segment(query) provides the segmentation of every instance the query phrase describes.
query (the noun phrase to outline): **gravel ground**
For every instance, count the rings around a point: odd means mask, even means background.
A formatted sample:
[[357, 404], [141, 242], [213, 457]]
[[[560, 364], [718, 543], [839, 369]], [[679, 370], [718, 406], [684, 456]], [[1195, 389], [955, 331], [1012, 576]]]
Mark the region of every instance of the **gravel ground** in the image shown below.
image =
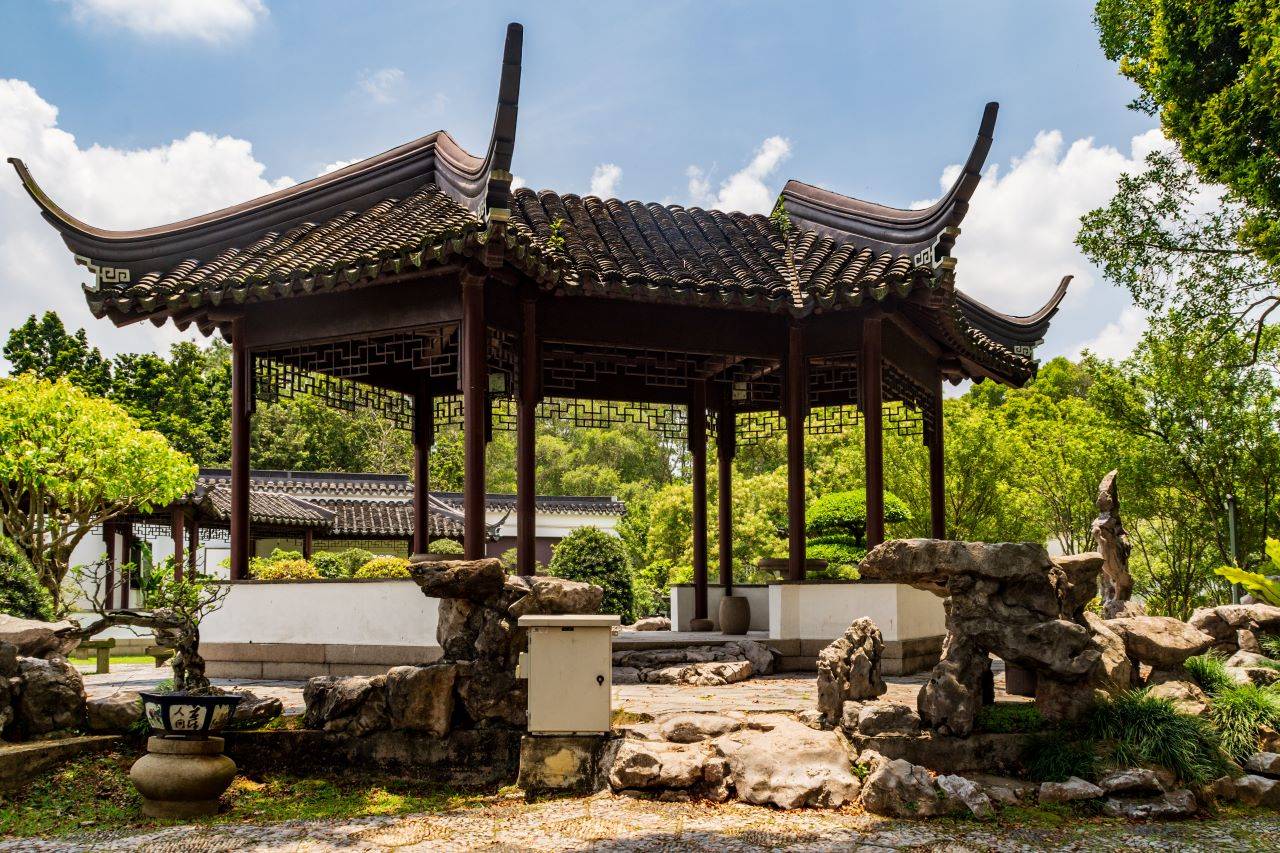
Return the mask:
[[130, 851], [180, 853], [203, 851], [472, 851], [707, 851], [713, 853], [748, 851], [908, 850], [983, 851], [1234, 851], [1280, 850], [1280, 816], [1159, 824], [1127, 824], [1081, 819], [1053, 829], [1013, 828], [962, 822], [906, 822], [881, 820], [853, 810], [783, 812], [740, 804], [664, 803], [603, 795], [587, 799], [563, 799], [530, 804], [512, 796], [486, 806], [428, 815], [255, 825], [181, 826], [138, 833], [55, 841], [23, 840], [0, 842], [0, 851]]

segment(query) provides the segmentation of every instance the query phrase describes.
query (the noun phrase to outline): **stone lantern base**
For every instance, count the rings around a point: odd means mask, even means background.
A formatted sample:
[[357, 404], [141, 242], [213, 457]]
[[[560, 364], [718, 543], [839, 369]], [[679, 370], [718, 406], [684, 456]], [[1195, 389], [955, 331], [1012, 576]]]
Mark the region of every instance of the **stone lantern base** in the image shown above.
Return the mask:
[[148, 741], [148, 753], [137, 760], [130, 769], [130, 778], [144, 799], [142, 810], [146, 816], [164, 818], [189, 818], [217, 813], [219, 797], [229, 786], [237, 771], [235, 763], [223, 754], [224, 740], [220, 737], [210, 737], [204, 740], [192, 740], [151, 736]]

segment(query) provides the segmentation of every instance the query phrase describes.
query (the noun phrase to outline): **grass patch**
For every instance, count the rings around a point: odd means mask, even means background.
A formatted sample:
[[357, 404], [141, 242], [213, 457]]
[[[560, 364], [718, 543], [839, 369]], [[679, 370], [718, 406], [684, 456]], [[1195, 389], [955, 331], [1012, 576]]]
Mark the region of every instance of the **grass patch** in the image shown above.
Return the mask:
[[1221, 739], [1224, 748], [1231, 757], [1238, 761], [1257, 751], [1259, 726], [1265, 725], [1274, 728], [1280, 728], [1280, 694], [1273, 689], [1252, 684], [1235, 684], [1221, 690], [1212, 696], [1210, 706], [1210, 715]]
[[974, 726], [980, 731], [991, 733], [1034, 733], [1042, 730], [1047, 726], [1047, 722], [1034, 705], [1029, 702], [1000, 702], [983, 706], [978, 712]]
[[1259, 645], [1263, 654], [1269, 658], [1276, 659], [1280, 659], [1280, 635], [1263, 634], [1258, 639]]
[[1038, 782], [1062, 782], [1073, 776], [1089, 780], [1097, 779], [1100, 761], [1097, 747], [1093, 742], [1063, 731], [1050, 731], [1035, 735], [1029, 740], [1022, 759], [1030, 778]]
[[1225, 659], [1221, 654], [1210, 653], [1189, 658], [1184, 662], [1184, 667], [1200, 687], [1212, 697], [1222, 690], [1230, 688], [1235, 682], [1226, 671]]
[[1218, 733], [1208, 721], [1178, 712], [1171, 701], [1147, 695], [1144, 691], [1129, 691], [1098, 703], [1083, 717], [1081, 729], [1087, 736], [1110, 745], [1111, 757], [1118, 766], [1156, 765], [1170, 770], [1183, 782], [1192, 785], [1203, 784], [1228, 772], [1231, 766]]
[[[223, 798], [223, 809], [203, 822], [228, 823], [351, 818], [362, 816], [434, 812], [477, 804], [493, 797], [493, 791], [461, 791], [418, 779], [350, 771], [303, 777], [287, 774], [268, 774], [255, 778], [239, 775]], [[126, 776], [137, 754], [122, 749], [108, 753], [76, 760], [32, 782], [21, 794], [0, 796], [0, 837], [54, 837], [72, 834], [153, 827], [170, 823], [141, 816], [141, 799]]]
[[[113, 666], [129, 664], [149, 664], [154, 665], [154, 657], [147, 655], [125, 655], [121, 656], [112, 656], [109, 663]], [[85, 667], [92, 668], [96, 668], [96, 657], [74, 657], [69, 660], [75, 666], [83, 668]]]

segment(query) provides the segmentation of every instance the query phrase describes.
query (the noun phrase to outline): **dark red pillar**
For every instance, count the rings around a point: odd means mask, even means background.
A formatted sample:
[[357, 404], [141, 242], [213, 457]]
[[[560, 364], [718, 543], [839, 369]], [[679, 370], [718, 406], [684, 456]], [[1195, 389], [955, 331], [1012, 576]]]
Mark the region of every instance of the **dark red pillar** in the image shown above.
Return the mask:
[[789, 544], [788, 561], [788, 578], [796, 582], [805, 578], [806, 545], [805, 540], [805, 508], [804, 423], [807, 410], [807, 373], [800, 325], [794, 322], [789, 326], [787, 358], [787, 379], [785, 391], [787, 429], [788, 529]]
[[720, 583], [726, 596], [732, 594], [733, 582], [733, 535], [732, 512], [732, 464], [736, 449], [736, 417], [731, 405], [722, 405], [718, 413], [717, 434], [718, 496], [718, 556]]
[[302, 555], [304, 560], [311, 560], [313, 553], [313, 532], [310, 528], [303, 532]]
[[115, 609], [116, 565], [116, 526], [109, 522], [103, 524], [103, 533], [106, 551], [105, 558], [105, 571], [103, 597], [103, 606], [108, 610]]
[[464, 551], [467, 559], [482, 559], [486, 549], [485, 500], [485, 458], [488, 415], [487, 392], [487, 336], [485, 323], [483, 277], [464, 274], [462, 278], [462, 365], [464, 420], [464, 484], [463, 495], [464, 527]]
[[862, 388], [866, 481], [867, 547], [872, 548], [884, 541], [884, 508], [882, 402], [882, 318], [877, 315], [869, 315], [864, 319], [861, 358], [859, 365], [859, 382]]
[[933, 397], [930, 403], [933, 424], [929, 444], [930, 503], [931, 522], [931, 535], [936, 539], [946, 539], [946, 520], [943, 409], [943, 384], [941, 370], [938, 370], [933, 389]]
[[[698, 379], [693, 386], [693, 398], [689, 405], [687, 422], [689, 451], [691, 455], [692, 473], [692, 528], [694, 600], [694, 620], [708, 620], [707, 478], [706, 449], [706, 382]], [[707, 623], [693, 629], [709, 630], [711, 626]]]
[[540, 375], [539, 352], [536, 327], [536, 300], [527, 294], [522, 301], [523, 324], [520, 359], [519, 395], [517, 399], [516, 471], [517, 557], [517, 572], [522, 575], [534, 575], [536, 567], [536, 446], [535, 413], [540, 397]]
[[193, 578], [196, 576], [198, 567], [199, 535], [199, 526], [194, 511], [187, 520], [187, 561], [189, 576]]
[[430, 453], [434, 438], [433, 400], [427, 379], [424, 375], [419, 381], [414, 400], [414, 431], [413, 475], [414, 481], [413, 503], [414, 521], [411, 553], [427, 553], [430, 535], [429, 513]]
[[238, 318], [232, 321], [232, 395], [231, 418], [231, 489], [230, 528], [230, 575], [233, 580], [247, 579], [250, 553], [249, 482], [250, 406], [252, 381], [250, 359], [245, 340], [244, 319]]
[[173, 579], [177, 581], [182, 579], [185, 548], [185, 511], [180, 508], [174, 508], [171, 513], [171, 531], [174, 549], [173, 560]]

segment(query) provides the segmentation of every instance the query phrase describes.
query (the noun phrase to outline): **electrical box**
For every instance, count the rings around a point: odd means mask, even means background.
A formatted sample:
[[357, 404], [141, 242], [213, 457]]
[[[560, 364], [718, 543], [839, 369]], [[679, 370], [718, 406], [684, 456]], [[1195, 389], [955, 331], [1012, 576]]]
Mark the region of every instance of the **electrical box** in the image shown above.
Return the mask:
[[610, 731], [611, 707], [612, 627], [621, 623], [618, 615], [572, 615], [526, 615], [519, 618], [518, 625], [528, 630], [529, 648], [519, 659], [517, 676], [528, 680], [528, 730], [533, 733], [596, 733]]

